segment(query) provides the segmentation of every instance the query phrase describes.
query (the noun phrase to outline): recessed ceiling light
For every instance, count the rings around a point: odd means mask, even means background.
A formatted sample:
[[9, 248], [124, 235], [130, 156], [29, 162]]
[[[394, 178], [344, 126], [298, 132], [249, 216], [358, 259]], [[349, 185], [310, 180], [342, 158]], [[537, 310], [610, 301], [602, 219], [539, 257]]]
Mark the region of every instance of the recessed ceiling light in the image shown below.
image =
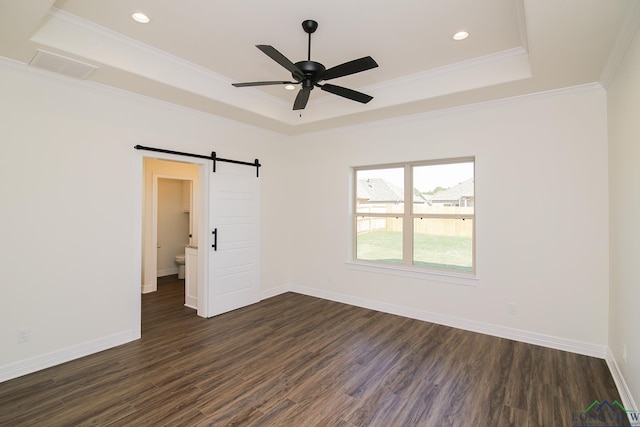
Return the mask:
[[135, 12], [131, 15], [134, 20], [140, 23], [148, 23], [150, 22], [150, 18], [145, 14], [141, 12]]
[[291, 91], [289, 90], [293, 90], [295, 89], [295, 85], [291, 84], [288, 84], [284, 86], [285, 89]]
[[465, 31], [460, 31], [456, 33], [455, 33], [452, 38], [457, 41], [463, 40], [467, 38], [469, 35], [469, 33]]

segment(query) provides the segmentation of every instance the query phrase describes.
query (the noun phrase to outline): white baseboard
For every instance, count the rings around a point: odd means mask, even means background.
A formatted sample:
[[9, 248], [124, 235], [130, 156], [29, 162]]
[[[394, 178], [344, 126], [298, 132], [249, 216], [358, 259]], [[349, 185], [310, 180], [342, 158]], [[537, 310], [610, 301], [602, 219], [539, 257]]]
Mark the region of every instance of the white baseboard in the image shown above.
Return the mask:
[[[499, 337], [604, 359], [607, 363], [621, 395], [625, 408], [637, 408], [613, 356], [608, 347], [531, 332], [429, 312], [357, 297], [292, 284], [268, 289], [261, 291], [260, 299], [267, 299], [290, 291], [319, 298], [415, 319]], [[82, 357], [138, 339], [130, 330], [106, 337], [0, 367], [0, 382], [1, 382]]]
[[610, 348], [607, 348], [606, 361], [621, 398], [623, 406], [628, 410], [636, 411], [640, 410], [636, 404], [632, 396], [627, 384], [621, 371]]
[[157, 284], [143, 284], [142, 287], [141, 292], [144, 294], [152, 292], [155, 292], [157, 289]]
[[186, 299], [185, 304], [183, 304], [187, 307], [198, 310], [197, 309], [197, 298], [187, 296]]
[[121, 345], [139, 338], [130, 331], [126, 331], [116, 334], [66, 348], [58, 350], [7, 365], [0, 366], [0, 383], [6, 381], [76, 359], [111, 348]]
[[274, 288], [270, 288], [265, 290], [261, 290], [260, 296], [260, 300], [264, 300], [273, 297], [290, 291], [292, 287], [284, 285], [286, 286], [282, 286]]
[[173, 268], [162, 270], [157, 271], [157, 277], [161, 277], [178, 274], [179, 270], [176, 266], [175, 268]]
[[392, 304], [315, 289], [292, 284], [290, 291], [329, 300], [387, 313], [480, 333], [565, 351], [605, 359], [607, 354], [605, 346], [573, 340], [491, 324], [409, 308]]

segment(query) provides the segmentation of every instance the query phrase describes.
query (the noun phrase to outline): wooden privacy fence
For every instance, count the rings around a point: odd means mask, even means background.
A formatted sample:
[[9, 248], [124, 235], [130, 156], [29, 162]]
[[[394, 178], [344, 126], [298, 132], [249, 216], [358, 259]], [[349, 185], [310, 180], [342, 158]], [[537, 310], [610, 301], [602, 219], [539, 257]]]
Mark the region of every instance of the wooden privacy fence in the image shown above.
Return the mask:
[[[444, 236], [472, 237], [473, 233], [473, 220], [467, 219], [425, 218], [416, 218], [414, 221], [414, 233], [419, 234], [426, 234]], [[376, 231], [402, 231], [402, 218], [360, 217], [357, 218], [357, 233], [360, 234]]]

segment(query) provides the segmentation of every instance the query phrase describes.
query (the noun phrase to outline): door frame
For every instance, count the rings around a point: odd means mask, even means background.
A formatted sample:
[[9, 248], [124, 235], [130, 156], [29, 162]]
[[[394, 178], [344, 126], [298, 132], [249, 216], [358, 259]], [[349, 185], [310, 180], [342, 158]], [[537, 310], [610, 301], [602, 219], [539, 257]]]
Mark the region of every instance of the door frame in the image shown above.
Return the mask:
[[[144, 201], [144, 158], [150, 158], [185, 163], [184, 156], [157, 152], [150, 153], [133, 150], [133, 175], [134, 179], [133, 196], [133, 249], [134, 267], [132, 284], [133, 304], [132, 335], [136, 338], [141, 338], [141, 315], [142, 271], [143, 267], [142, 260]], [[190, 158], [186, 163], [198, 165], [197, 223], [198, 249], [198, 299], [197, 316], [208, 318], [208, 308], [206, 303], [209, 293], [208, 284], [208, 266], [206, 261], [207, 255], [206, 246], [209, 241], [207, 232], [209, 228], [208, 220], [209, 216], [209, 169], [211, 165], [209, 159]]]

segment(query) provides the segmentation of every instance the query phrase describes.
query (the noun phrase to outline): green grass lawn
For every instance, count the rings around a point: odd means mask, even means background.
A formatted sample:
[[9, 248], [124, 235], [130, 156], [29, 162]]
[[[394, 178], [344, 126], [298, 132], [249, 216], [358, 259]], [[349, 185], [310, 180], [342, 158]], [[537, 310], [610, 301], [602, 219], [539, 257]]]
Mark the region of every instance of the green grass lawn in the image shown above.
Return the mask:
[[[414, 241], [414, 265], [469, 272], [472, 271], [472, 239], [468, 237], [444, 236], [417, 234]], [[402, 233], [389, 231], [375, 231], [358, 235], [357, 246], [357, 257], [360, 260], [379, 261], [402, 264]]]

